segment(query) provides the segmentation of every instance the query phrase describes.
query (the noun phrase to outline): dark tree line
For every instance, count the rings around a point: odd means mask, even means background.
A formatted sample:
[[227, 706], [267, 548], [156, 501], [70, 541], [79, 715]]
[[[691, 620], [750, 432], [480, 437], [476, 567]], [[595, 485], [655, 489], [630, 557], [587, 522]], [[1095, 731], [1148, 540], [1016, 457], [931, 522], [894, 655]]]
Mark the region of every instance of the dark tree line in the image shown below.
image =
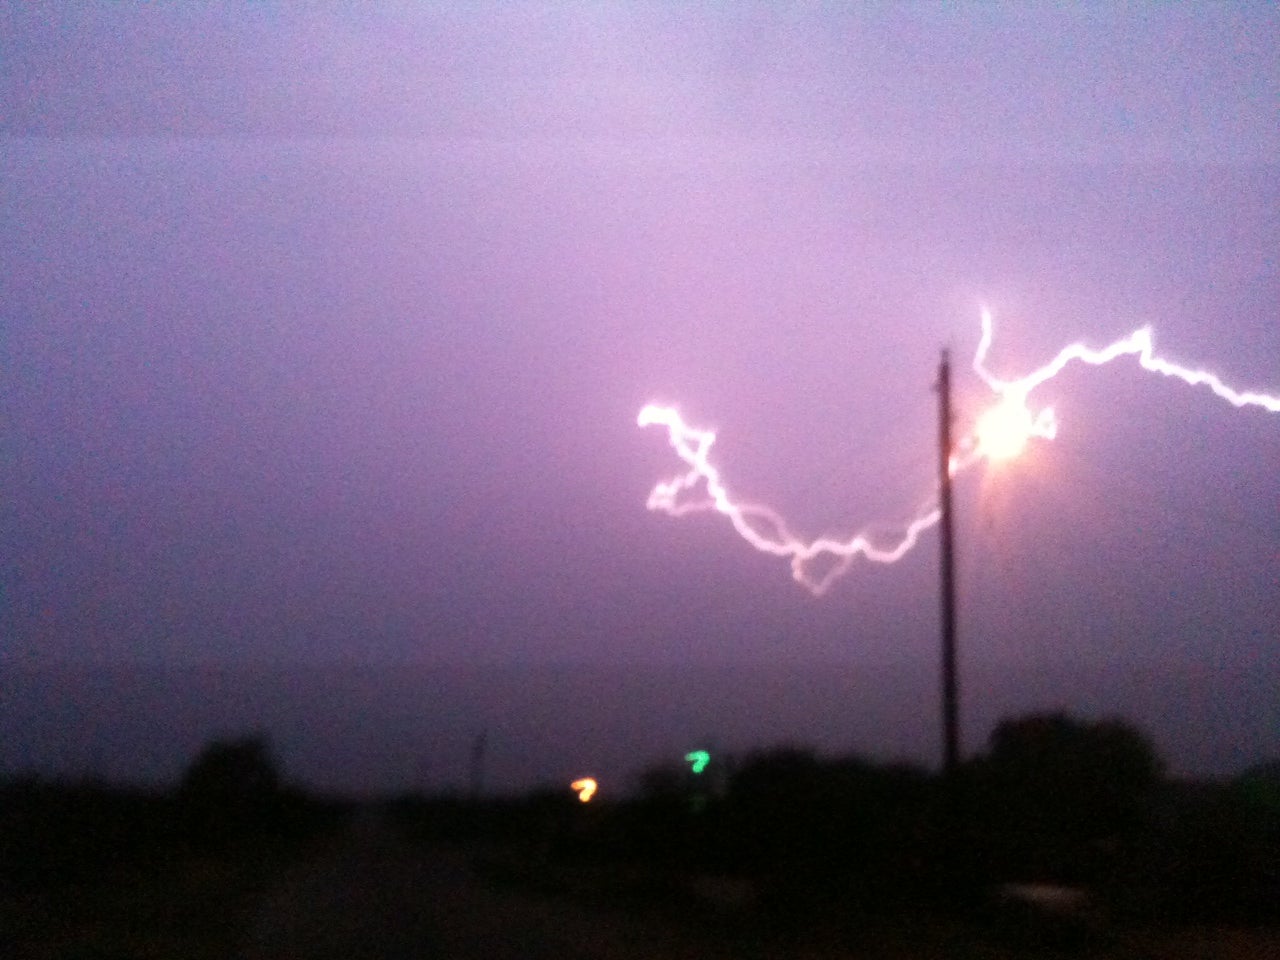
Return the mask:
[[57, 883], [92, 878], [107, 870], [194, 855], [236, 854], [245, 850], [270, 848], [280, 853], [339, 824], [344, 807], [283, 784], [267, 739], [260, 736], [249, 736], [209, 743], [188, 767], [176, 789], [169, 791], [114, 785], [97, 781], [66, 783], [24, 777], [0, 784], [0, 883]]
[[[1280, 763], [1258, 768], [1231, 781], [1194, 783], [1170, 779], [1148, 738], [1125, 722], [1087, 722], [1057, 713], [1004, 720], [991, 734], [986, 750], [963, 765], [952, 781], [908, 765], [878, 764], [855, 757], [824, 757], [803, 747], [779, 747], [731, 761], [717, 757], [701, 775], [679, 765], [649, 770], [633, 799], [580, 804], [569, 791], [554, 789], [486, 803], [459, 798], [402, 798], [386, 806], [408, 842], [460, 842], [534, 851], [541, 860], [670, 877], [675, 885], [695, 877], [729, 877], [750, 885], [758, 910], [792, 918], [828, 902], [853, 910], [928, 903], [960, 893], [976, 903], [1004, 884], [1077, 887], [1116, 916], [1231, 921], [1280, 921]], [[150, 858], [295, 848], [339, 825], [350, 806], [308, 795], [284, 783], [265, 737], [250, 736], [211, 743], [192, 761], [175, 790], [157, 791], [23, 779], [0, 784], [0, 882], [55, 882]]]
[[755, 753], [731, 764], [721, 761], [719, 786], [676, 766], [652, 770], [643, 778], [640, 797], [579, 820], [566, 799], [557, 848], [566, 856], [642, 864], [676, 871], [749, 877], [765, 908], [792, 912], [827, 897], [855, 909], [956, 898], [975, 905], [1006, 885], [1040, 885], [1080, 890], [1112, 916], [1274, 922], [1280, 919], [1280, 766], [1271, 765], [1229, 782], [1187, 783], [1166, 778], [1162, 761], [1146, 735], [1122, 721], [1089, 722], [1052, 712], [1005, 720], [992, 733], [985, 751], [963, 765], [952, 782], [913, 766], [876, 764], [854, 757], [825, 758], [806, 748], [784, 747]]

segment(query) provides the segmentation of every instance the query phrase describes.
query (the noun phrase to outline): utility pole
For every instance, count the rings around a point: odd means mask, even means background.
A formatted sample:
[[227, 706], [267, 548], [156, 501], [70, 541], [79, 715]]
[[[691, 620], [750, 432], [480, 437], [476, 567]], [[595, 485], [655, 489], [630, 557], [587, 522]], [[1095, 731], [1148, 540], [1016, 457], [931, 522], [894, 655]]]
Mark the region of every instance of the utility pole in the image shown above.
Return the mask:
[[956, 616], [954, 570], [954, 544], [951, 463], [952, 459], [950, 381], [949, 351], [943, 349], [941, 357], [937, 387], [939, 399], [940, 504], [942, 673], [943, 772], [948, 781], [952, 779], [959, 761], [958, 694], [956, 654]]
[[470, 798], [474, 802], [480, 799], [484, 784], [484, 770], [488, 736], [487, 728], [481, 731], [473, 742], [471, 751], [470, 764]]

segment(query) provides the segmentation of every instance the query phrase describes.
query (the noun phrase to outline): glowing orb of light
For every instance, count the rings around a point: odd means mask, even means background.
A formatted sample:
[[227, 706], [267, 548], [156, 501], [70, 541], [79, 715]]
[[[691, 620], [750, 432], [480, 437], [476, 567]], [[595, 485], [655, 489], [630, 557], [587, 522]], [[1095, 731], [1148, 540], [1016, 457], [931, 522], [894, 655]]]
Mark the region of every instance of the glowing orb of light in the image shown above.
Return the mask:
[[578, 798], [580, 802], [585, 803], [589, 802], [597, 791], [598, 784], [596, 780], [589, 777], [576, 780], [570, 784], [570, 788], [578, 793]]
[[693, 774], [700, 774], [703, 772], [710, 761], [710, 754], [704, 750], [696, 750], [688, 753], [684, 756], [685, 761], [691, 764], [691, 770]]
[[1037, 426], [1030, 411], [1021, 398], [1010, 394], [981, 414], [975, 425], [974, 432], [977, 453], [992, 461], [1008, 460], [1016, 457], [1024, 450], [1032, 436], [1038, 435]]

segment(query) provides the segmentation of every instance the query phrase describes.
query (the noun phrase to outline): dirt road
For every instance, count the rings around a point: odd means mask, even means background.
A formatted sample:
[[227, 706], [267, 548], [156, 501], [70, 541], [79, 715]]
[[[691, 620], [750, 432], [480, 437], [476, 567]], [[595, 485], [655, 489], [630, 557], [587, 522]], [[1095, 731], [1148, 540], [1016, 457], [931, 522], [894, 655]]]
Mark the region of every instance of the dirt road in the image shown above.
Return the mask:
[[541, 895], [527, 886], [500, 884], [475, 874], [469, 853], [407, 842], [392, 826], [366, 817], [316, 857], [296, 866], [268, 891], [249, 930], [244, 956], [249, 960], [409, 960], [438, 957], [453, 960], [745, 960], [848, 960], [919, 960], [945, 957], [951, 960], [1009, 960], [1013, 958], [1078, 956], [1132, 960], [1159, 957], [1169, 960], [1236, 960], [1271, 955], [1280, 942], [1275, 932], [1234, 930], [1127, 931], [1072, 950], [1036, 947], [1034, 939], [1002, 943], [975, 936], [976, 928], [966, 925], [917, 924], [863, 931], [852, 944], [768, 940], [732, 935], [735, 924], [724, 919], [701, 932], [660, 910], [621, 910], [597, 898]]
[[406, 843], [391, 827], [372, 819], [359, 824], [320, 856], [294, 869], [267, 895], [249, 934], [245, 955], [250, 960], [416, 960], [420, 958], [457, 958], [461, 960], [572, 960], [717, 957], [722, 954], [707, 942], [690, 942], [687, 934], [603, 907], [590, 907], [488, 882], [474, 875], [467, 854]]

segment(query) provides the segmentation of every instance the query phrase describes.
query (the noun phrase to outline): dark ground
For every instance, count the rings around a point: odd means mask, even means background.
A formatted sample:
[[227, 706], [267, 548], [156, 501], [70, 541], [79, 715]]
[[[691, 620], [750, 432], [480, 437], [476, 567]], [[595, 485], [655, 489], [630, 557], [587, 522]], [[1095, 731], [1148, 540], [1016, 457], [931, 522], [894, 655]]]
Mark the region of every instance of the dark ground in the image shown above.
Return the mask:
[[1060, 928], [1033, 920], [1013, 926], [917, 916], [884, 917], [852, 924], [845, 919], [818, 920], [807, 929], [781, 932], [760, 921], [754, 908], [617, 896], [622, 886], [573, 868], [540, 863], [500, 873], [500, 880], [473, 850], [416, 847], [380, 819], [366, 815], [322, 855], [290, 872], [264, 898], [249, 933], [246, 955], [250, 960], [401, 958], [612, 960], [721, 958], [843, 960], [858, 958], [976, 958], [999, 960], [1030, 957], [1165, 958], [1172, 960], [1231, 960], [1280, 956], [1280, 932], [1233, 929], [1100, 929], [1085, 937], [1062, 937]]
[[146, 958], [244, 957], [248, 960], [337, 960], [447, 958], [462, 960], [630, 958], [869, 959], [1076, 957], [1223, 960], [1280, 957], [1280, 931], [1234, 929], [1124, 929], [1103, 925], [1080, 937], [1063, 938], [1036, 920], [1013, 925], [919, 916], [863, 918], [833, 915], [781, 933], [760, 922], [755, 908], [618, 895], [623, 886], [527, 857], [515, 869], [493, 870], [492, 855], [478, 857], [476, 850], [409, 840], [385, 820], [372, 813], [357, 815], [346, 829], [286, 862], [268, 851], [240, 850], [233, 856], [194, 858], [160, 868], [122, 869], [88, 883], [39, 891], [7, 890], [0, 908], [0, 955], [37, 960], [140, 960]]

